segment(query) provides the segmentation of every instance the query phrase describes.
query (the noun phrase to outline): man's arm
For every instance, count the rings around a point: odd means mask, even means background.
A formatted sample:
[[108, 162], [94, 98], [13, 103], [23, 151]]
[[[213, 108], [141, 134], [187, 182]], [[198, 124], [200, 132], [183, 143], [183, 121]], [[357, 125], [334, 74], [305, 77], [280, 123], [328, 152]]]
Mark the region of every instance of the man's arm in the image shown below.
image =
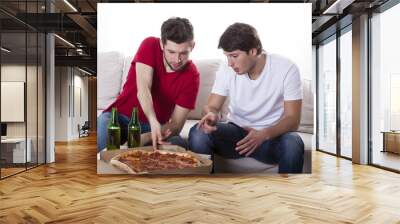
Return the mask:
[[170, 136], [178, 135], [182, 129], [186, 121], [188, 115], [190, 111], [189, 109], [182, 107], [176, 104], [174, 110], [168, 123], [164, 124], [162, 127], [163, 132], [171, 133], [170, 134]]
[[151, 93], [151, 89], [153, 77], [153, 68], [145, 64], [137, 62], [136, 65], [136, 72], [137, 92], [137, 96], [141, 106], [145, 114], [149, 121], [153, 119], [156, 119], [156, 116], [152, 105], [153, 105], [152, 97]]
[[224, 103], [226, 98], [226, 96], [222, 96], [217, 94], [211, 93], [208, 99], [208, 103], [203, 108], [203, 112], [202, 110], [203, 116], [210, 112], [212, 112], [216, 114], [219, 114]]
[[157, 143], [163, 144], [163, 137], [161, 131], [161, 127], [157, 119], [154, 111], [151, 90], [153, 78], [153, 68], [145, 64], [137, 62], [136, 65], [136, 72], [137, 90], [138, 88], [137, 95], [138, 99], [143, 110], [149, 122], [151, 129], [151, 137], [154, 148], [157, 148]]
[[224, 96], [212, 93], [209, 97], [207, 105], [203, 107], [203, 117], [200, 121], [198, 125], [198, 128], [202, 128], [205, 133], [210, 133], [216, 130], [215, 126], [218, 121], [220, 118], [220, 112], [223, 105], [226, 99], [226, 96]]
[[298, 129], [300, 122], [301, 114], [301, 110], [302, 100], [293, 100], [289, 101], [284, 101], [284, 113], [280, 120], [279, 119], [278, 123], [271, 127], [261, 130], [265, 134], [266, 140], [269, 139], [279, 136], [285, 133], [295, 131]]
[[[165, 124], [161, 127], [162, 131], [162, 133], [166, 133], [167, 134], [164, 138], [177, 135], [180, 133], [186, 121], [188, 115], [190, 111], [189, 109], [176, 105], [174, 109], [173, 113], [169, 122]], [[150, 133], [144, 133], [146, 134], [142, 134], [142, 144], [145, 145], [151, 141], [151, 137]]]

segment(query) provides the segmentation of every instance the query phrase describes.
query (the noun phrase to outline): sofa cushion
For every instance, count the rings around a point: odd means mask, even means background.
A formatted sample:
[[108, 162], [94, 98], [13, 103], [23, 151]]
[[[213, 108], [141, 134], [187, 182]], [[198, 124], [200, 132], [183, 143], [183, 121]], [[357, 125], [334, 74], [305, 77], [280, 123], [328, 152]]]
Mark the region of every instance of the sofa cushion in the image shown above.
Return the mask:
[[129, 56], [125, 57], [123, 64], [122, 74], [121, 83], [121, 88], [120, 88], [122, 92], [123, 86], [125, 84], [127, 77], [128, 74], [131, 66], [131, 62], [133, 61], [134, 56]]
[[314, 102], [313, 97], [314, 97], [312, 89], [312, 80], [302, 79], [303, 98], [302, 103], [302, 108], [300, 124], [298, 131], [300, 132], [309, 133], [313, 134], [313, 127], [314, 119], [313, 121], [314, 109]]
[[188, 139], [190, 129], [196, 124], [200, 121], [198, 120], [186, 120], [186, 121], [180, 133], [180, 136], [185, 139]]
[[97, 93], [97, 109], [105, 110], [115, 99], [118, 95], [120, 91], [123, 62], [124, 62], [122, 53], [117, 52], [107, 52], [98, 54], [97, 61], [98, 74], [97, 75], [98, 84]]
[[208, 98], [210, 94], [215, 78], [215, 74], [219, 66], [220, 62], [220, 60], [216, 59], [208, 59], [204, 60], [199, 60], [193, 61], [193, 62], [196, 66], [200, 74], [200, 84], [198, 93], [196, 101], [195, 109], [190, 112], [188, 116], [188, 119], [197, 119], [197, 120], [201, 119], [203, 106], [207, 105]]

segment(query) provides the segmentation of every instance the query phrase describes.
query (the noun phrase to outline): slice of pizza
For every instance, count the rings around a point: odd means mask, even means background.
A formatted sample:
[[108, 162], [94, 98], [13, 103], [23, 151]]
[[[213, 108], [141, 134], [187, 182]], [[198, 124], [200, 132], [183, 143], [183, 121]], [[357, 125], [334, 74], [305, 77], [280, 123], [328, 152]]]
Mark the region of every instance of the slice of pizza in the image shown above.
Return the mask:
[[124, 152], [112, 158], [110, 162], [111, 164], [124, 171], [131, 174], [143, 174], [155, 171], [173, 169], [179, 169], [199, 167], [201, 164], [200, 160], [190, 153], [188, 152], [177, 152], [158, 150], [148, 151], [150, 150], [142, 150], [137, 149]]

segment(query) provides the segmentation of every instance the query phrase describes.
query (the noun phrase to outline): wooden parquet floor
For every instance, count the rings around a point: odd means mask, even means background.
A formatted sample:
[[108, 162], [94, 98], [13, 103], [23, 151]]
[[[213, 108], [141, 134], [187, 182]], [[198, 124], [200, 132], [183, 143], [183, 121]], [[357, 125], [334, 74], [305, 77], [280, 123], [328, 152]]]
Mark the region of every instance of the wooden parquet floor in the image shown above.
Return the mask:
[[255, 175], [237, 176], [153, 176], [136, 177], [126, 175], [114, 176], [96, 175], [96, 141], [94, 136], [67, 144], [58, 143], [56, 147], [56, 163], [39, 167], [21, 174], [0, 181], [0, 223], [154, 223], [301, 223], [400, 223], [400, 175], [368, 166], [354, 165], [349, 161], [318, 152], [313, 152], [313, 174], [308, 174], [283, 176], [277, 175], [259, 176]]
[[21, 168], [23, 167], [19, 168], [20, 167], [16, 168], [8, 168], [10, 167], [4, 168], [5, 167], [1, 168], [1, 173], [2, 177], [6, 177], [14, 174], [20, 172], [25, 171], [25, 167]]

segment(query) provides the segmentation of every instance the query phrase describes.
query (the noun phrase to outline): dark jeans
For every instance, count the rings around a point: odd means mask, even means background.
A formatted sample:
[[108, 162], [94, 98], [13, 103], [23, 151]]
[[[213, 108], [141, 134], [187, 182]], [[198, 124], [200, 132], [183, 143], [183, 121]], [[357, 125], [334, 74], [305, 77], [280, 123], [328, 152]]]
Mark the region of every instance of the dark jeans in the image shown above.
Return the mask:
[[[301, 173], [302, 171], [304, 156], [304, 143], [298, 134], [294, 132], [290, 132], [264, 142], [249, 156], [264, 163], [271, 164], [279, 164], [279, 173]], [[209, 134], [205, 134], [201, 129], [197, 129], [197, 124], [190, 129], [189, 136], [189, 149], [196, 153], [207, 154], [211, 155], [215, 153], [225, 158], [236, 159], [244, 157], [244, 155], [240, 155], [235, 149], [236, 143], [242, 139], [247, 135], [247, 131], [240, 127], [232, 123], [217, 123], [217, 130]]]
[[[111, 112], [103, 112], [97, 119], [97, 152], [101, 151], [102, 149], [106, 148], [107, 140], [107, 126], [111, 117]], [[127, 140], [127, 127], [129, 122], [129, 118], [128, 117], [124, 115], [119, 113], [118, 116], [118, 121], [120, 125], [121, 129], [121, 144], [124, 144]], [[187, 148], [187, 142], [179, 136], [171, 136], [165, 141], [167, 141], [174, 145], [178, 145], [182, 147]], [[151, 131], [150, 125], [147, 123], [141, 123], [141, 133], [146, 133]], [[151, 142], [147, 145], [151, 145], [152, 143]]]

